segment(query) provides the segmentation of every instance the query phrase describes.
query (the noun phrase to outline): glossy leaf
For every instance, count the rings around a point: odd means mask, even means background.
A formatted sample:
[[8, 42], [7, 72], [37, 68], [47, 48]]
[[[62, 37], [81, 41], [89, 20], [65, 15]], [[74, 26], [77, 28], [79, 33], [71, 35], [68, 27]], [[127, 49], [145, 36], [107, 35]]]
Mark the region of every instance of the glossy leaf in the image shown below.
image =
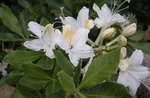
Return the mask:
[[75, 85], [72, 77], [71, 77], [66, 73], [63, 71], [62, 71], [58, 73], [58, 78], [59, 82], [63, 89], [67, 92], [71, 92], [75, 90]]
[[54, 63], [54, 59], [51, 59], [45, 56], [44, 56], [38, 61], [37, 65], [41, 68], [45, 70], [49, 70], [53, 69]]
[[45, 87], [50, 81], [46, 80], [36, 79], [25, 76], [22, 78], [21, 78], [19, 82], [20, 84], [33, 89], [35, 90], [39, 90]]
[[20, 68], [20, 65], [27, 63], [30, 63], [36, 60], [42, 56], [42, 53], [38, 52], [31, 51], [21, 50], [18, 50], [11, 52], [5, 56], [4, 60], [8, 62], [8, 63], [12, 65], [16, 68]]
[[25, 64], [23, 65], [22, 66], [24, 71], [26, 75], [27, 75], [32, 78], [39, 79], [51, 80], [52, 79], [49, 74], [40, 68], [38, 67], [34, 64]]
[[150, 43], [144, 42], [146, 43], [137, 43], [129, 42], [127, 43], [135, 49], [139, 49], [141, 50], [146, 54], [150, 54]]
[[71, 76], [73, 76], [73, 66], [69, 60], [63, 55], [63, 53], [57, 50], [54, 50], [54, 52], [56, 59], [57, 65], [61, 70], [65, 72]]
[[24, 38], [24, 36], [22, 32], [22, 29], [21, 28], [18, 20], [9, 7], [3, 4], [1, 4], [0, 11], [0, 17], [4, 25], [14, 32], [15, 33], [20, 36]]
[[99, 84], [101, 82], [110, 78], [111, 76], [116, 70], [118, 66], [120, 59], [120, 50], [118, 49], [115, 50], [110, 52], [106, 54], [99, 56], [94, 59], [89, 67], [89, 68], [84, 78], [81, 83], [80, 82], [79, 88], [83, 88]]
[[43, 98], [39, 92], [37, 91], [22, 85], [18, 85], [17, 88], [22, 95], [26, 98]]
[[111, 82], [105, 82], [103, 83], [102, 83], [98, 85], [94, 86], [90, 88], [88, 88], [84, 90], [81, 91], [82, 93], [83, 94], [89, 98], [132, 98], [131, 95], [130, 95], [125, 87], [119, 84]]

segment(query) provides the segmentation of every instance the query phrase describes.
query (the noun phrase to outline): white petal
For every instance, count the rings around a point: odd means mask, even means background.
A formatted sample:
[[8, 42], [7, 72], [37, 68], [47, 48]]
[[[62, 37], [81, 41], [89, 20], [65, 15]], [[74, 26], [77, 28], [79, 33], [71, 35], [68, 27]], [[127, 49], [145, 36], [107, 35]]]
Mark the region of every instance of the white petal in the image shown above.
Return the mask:
[[132, 54], [130, 58], [129, 59], [131, 63], [131, 66], [137, 66], [142, 64], [144, 57], [144, 55], [142, 51], [141, 50], [137, 50], [137, 48]]
[[99, 7], [98, 8], [97, 4], [94, 3], [93, 6], [93, 10], [97, 12], [98, 16], [101, 17], [101, 15], [100, 11], [101, 11]]
[[130, 78], [128, 81], [129, 83], [129, 87], [130, 93], [132, 96], [136, 96], [135, 95], [137, 91], [139, 86], [140, 86], [140, 82], [134, 78]]
[[76, 32], [75, 32], [74, 36], [74, 40], [73, 45], [75, 47], [79, 47], [85, 44], [88, 39], [88, 35], [89, 31], [87, 29], [81, 28]]
[[100, 28], [104, 26], [105, 24], [106, 23], [102, 20], [98, 18], [97, 17], [94, 21], [95, 24], [97, 28]]
[[75, 67], [78, 65], [79, 61], [79, 57], [78, 57], [70, 52], [69, 54], [69, 58], [72, 63]]
[[35, 22], [32, 21], [28, 23], [29, 30], [37, 36], [40, 37], [42, 36], [42, 31], [44, 27]]
[[77, 21], [72, 17], [68, 16], [69, 17], [64, 17], [66, 18], [60, 17], [60, 18], [63, 24], [67, 25], [71, 25], [72, 28], [74, 32], [79, 28], [82, 26], [80, 25], [79, 25]]
[[77, 21], [81, 23], [83, 26], [84, 24], [88, 19], [89, 11], [89, 9], [85, 7], [84, 7], [79, 11], [77, 19]]
[[147, 77], [150, 76], [150, 73], [149, 68], [145, 67], [141, 65], [139, 66], [133, 66], [129, 67], [128, 71], [137, 79], [139, 80]]
[[46, 53], [45, 53], [47, 57], [52, 58], [50, 59], [55, 58], [53, 51], [54, 48], [55, 50], [55, 45], [51, 45], [51, 48], [50, 46], [47, 50], [46, 48]]
[[36, 51], [38, 51], [42, 49], [45, 49], [46, 45], [39, 39], [33, 39], [35, 40], [27, 41], [23, 44], [26, 48]]
[[125, 22], [125, 21], [124, 17], [119, 14], [115, 14], [112, 16], [112, 20], [110, 20], [114, 23], [113, 24], [117, 22], [123, 22], [121, 23]]
[[76, 47], [72, 49], [73, 53], [76, 53], [74, 54], [78, 55], [79, 58], [84, 58], [82, 59], [93, 57], [95, 56], [92, 48], [93, 47], [89, 47], [91, 46], [84, 44], [86, 45], [81, 46], [83, 47], [77, 47], [79, 48]]
[[128, 77], [131, 77], [127, 74], [129, 73], [124, 72], [120, 72], [120, 73], [118, 77], [117, 83], [124, 85], [125, 87], [129, 86], [129, 83], [128, 80], [129, 82]]
[[126, 72], [121, 74], [120, 74], [118, 78], [117, 82], [127, 87], [128, 85], [131, 95], [134, 96], [135, 96], [136, 93], [139, 86], [140, 86], [140, 82], [133, 77], [131, 76], [132, 75]]

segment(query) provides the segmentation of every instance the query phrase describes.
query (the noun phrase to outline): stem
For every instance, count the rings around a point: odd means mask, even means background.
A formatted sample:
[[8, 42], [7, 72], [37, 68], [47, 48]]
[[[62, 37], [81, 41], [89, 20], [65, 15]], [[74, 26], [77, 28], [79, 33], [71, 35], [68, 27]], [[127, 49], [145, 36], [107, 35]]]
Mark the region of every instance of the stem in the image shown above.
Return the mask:
[[120, 36], [119, 34], [119, 36], [115, 38], [115, 39], [110, 42], [106, 44], [106, 47], [108, 47], [115, 43], [116, 42], [117, 42]]
[[92, 47], [96, 45], [95, 44], [92, 40], [88, 38], [88, 42]]
[[95, 51], [100, 50], [100, 51], [105, 49], [107, 47], [103, 46], [101, 46], [97, 48], [94, 48]]
[[83, 69], [84, 73], [83, 71], [83, 78], [84, 78], [89, 67], [92, 62], [93, 58], [94, 57], [91, 57], [88, 62], [87, 64]]
[[118, 47], [119, 47], [118, 43], [117, 45], [112, 45], [114, 46], [108, 47], [106, 49], [107, 51], [112, 50]]
[[95, 45], [98, 45], [101, 38], [101, 32], [100, 32], [96, 40], [95, 41]]

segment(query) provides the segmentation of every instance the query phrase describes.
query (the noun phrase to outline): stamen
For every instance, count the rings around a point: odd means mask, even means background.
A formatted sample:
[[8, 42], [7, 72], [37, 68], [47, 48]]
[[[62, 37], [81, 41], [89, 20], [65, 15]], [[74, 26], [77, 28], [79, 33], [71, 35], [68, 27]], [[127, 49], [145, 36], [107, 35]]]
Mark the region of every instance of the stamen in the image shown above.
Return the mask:
[[119, 12], [117, 10], [121, 9], [120, 8], [126, 1], [122, 2], [114, 11], [115, 12]]
[[58, 23], [62, 24], [62, 22], [60, 21], [56, 21], [52, 24], [54, 25]]
[[119, 13], [119, 12], [128, 8], [130, 7], [128, 6], [126, 7], [121, 9], [115, 12], [115, 13]]
[[56, 26], [58, 27], [53, 27], [56, 29], [62, 28], [64, 26]]
[[65, 16], [63, 12], [64, 7], [60, 7], [60, 10], [63, 18], [65, 19]]

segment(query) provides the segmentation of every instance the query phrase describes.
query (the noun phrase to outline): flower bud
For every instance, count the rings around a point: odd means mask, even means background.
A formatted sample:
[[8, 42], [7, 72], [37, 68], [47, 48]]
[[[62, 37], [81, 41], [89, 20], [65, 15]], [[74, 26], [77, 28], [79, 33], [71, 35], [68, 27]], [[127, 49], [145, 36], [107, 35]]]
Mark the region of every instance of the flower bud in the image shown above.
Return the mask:
[[137, 24], [133, 23], [124, 28], [123, 33], [122, 31], [122, 35], [126, 37], [129, 36], [133, 35], [136, 31], [137, 26], [135, 25]]
[[101, 32], [101, 39], [104, 39], [109, 38], [107, 39], [112, 38], [115, 36], [116, 32], [115, 28], [109, 28], [105, 30], [106, 31]]
[[124, 59], [126, 57], [127, 53], [127, 49], [125, 47], [121, 47], [121, 52], [120, 50], [121, 55], [121, 59]]
[[121, 47], [126, 45], [127, 43], [127, 39], [123, 36], [121, 35], [118, 40], [118, 45]]

